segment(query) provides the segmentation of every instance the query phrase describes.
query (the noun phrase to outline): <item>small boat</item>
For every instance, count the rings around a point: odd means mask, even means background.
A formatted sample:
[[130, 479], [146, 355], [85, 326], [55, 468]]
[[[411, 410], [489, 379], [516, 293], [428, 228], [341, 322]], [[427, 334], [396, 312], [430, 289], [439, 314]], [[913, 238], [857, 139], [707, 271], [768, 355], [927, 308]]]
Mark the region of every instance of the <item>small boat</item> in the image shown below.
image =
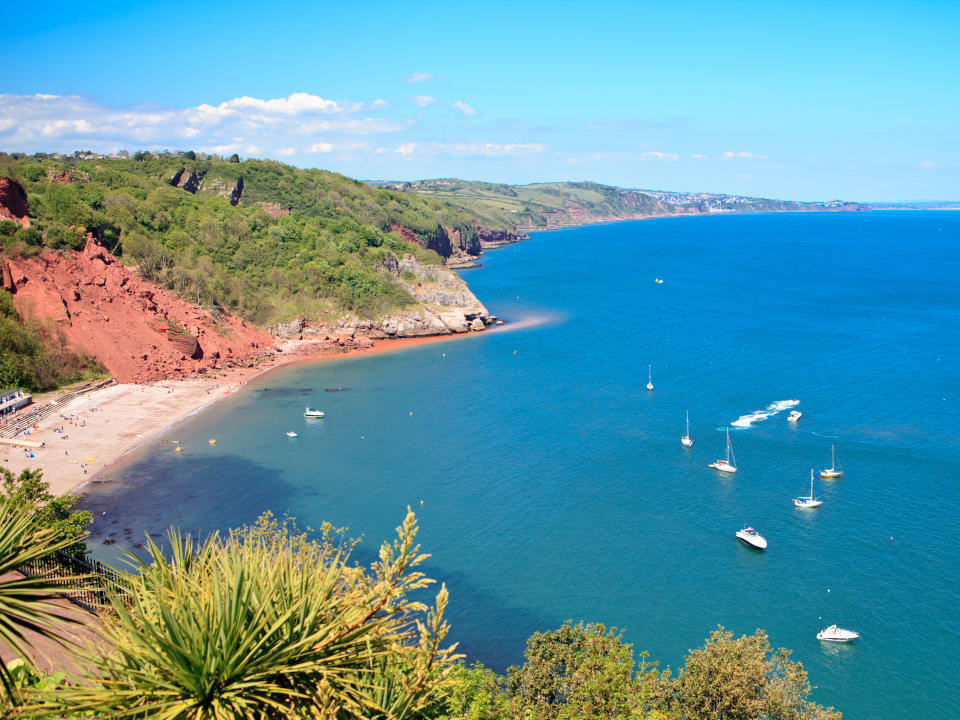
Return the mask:
[[839, 642], [849, 642], [857, 639], [861, 636], [856, 632], [840, 628], [836, 625], [832, 625], [817, 633], [817, 639], [822, 641]]
[[767, 549], [767, 542], [753, 527], [745, 527], [736, 533], [736, 537], [746, 545], [754, 549], [763, 550]]
[[837, 465], [835, 452], [835, 448], [832, 444], [831, 449], [831, 467], [820, 471], [820, 477], [826, 479], [833, 479], [842, 477], [843, 473], [842, 468]]
[[737, 469], [729, 435], [729, 428], [726, 429], [726, 459], [719, 459], [710, 464], [708, 466], [719, 471], [730, 473], [735, 473]]
[[660, 278], [655, 278], [655, 283], [659, 284], [663, 284], [664, 281]]
[[788, 422], [795, 423], [802, 417], [802, 413], [796, 410], [792, 410], [789, 414], [787, 420]]
[[645, 388], [649, 391], [652, 391], [654, 389], [654, 385], [652, 383], [652, 365], [648, 365], [648, 382]]
[[309, 407], [305, 407], [304, 417], [309, 418], [320, 418], [324, 417], [324, 412], [319, 410], [313, 409]]
[[207, 442], [211, 445], [215, 445], [217, 441], [215, 441], [217, 440], [212, 438]]
[[286, 431], [286, 436], [292, 438], [298, 437], [297, 433], [293, 431], [288, 431], [287, 433]]
[[810, 494], [809, 496], [800, 496], [792, 500], [796, 508], [815, 508], [820, 506], [823, 504], [822, 500], [815, 498], [813, 493], [814, 473], [813, 469], [811, 469]]
[[693, 447], [693, 441], [690, 436], [689, 414], [687, 411], [686, 416], [686, 431], [684, 435], [681, 439], [682, 445], [686, 447]]

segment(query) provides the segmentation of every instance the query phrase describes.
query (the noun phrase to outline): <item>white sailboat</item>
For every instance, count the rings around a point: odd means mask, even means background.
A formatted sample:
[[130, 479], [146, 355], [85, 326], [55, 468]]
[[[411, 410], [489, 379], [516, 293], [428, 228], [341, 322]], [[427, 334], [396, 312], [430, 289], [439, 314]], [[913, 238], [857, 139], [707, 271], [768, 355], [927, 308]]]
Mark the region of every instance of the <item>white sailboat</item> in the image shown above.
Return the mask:
[[815, 508], [823, 505], [822, 500], [815, 498], [813, 492], [814, 474], [814, 470], [811, 468], [810, 492], [809, 496], [800, 496], [792, 500], [796, 508]]
[[833, 479], [842, 477], [843, 473], [842, 468], [838, 466], [836, 460], [835, 447], [831, 444], [831, 467], [820, 471], [820, 477], [826, 479]]
[[693, 446], [693, 441], [690, 436], [689, 412], [687, 410], [686, 417], [686, 431], [684, 435], [681, 439], [681, 444], [688, 448]]
[[652, 382], [652, 365], [648, 365], [648, 382], [645, 388], [649, 391], [651, 391], [655, 388]]
[[708, 466], [720, 471], [730, 473], [735, 473], [737, 469], [729, 435], [729, 428], [726, 429], [726, 459], [719, 459], [710, 464]]

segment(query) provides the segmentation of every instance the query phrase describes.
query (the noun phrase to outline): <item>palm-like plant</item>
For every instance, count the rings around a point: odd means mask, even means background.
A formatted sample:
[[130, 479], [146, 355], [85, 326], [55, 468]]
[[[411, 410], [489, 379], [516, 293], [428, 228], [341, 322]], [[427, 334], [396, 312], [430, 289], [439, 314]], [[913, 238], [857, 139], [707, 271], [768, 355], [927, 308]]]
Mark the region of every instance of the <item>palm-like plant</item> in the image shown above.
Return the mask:
[[92, 711], [116, 718], [208, 719], [245, 718], [403, 718], [432, 702], [444, 686], [454, 647], [439, 647], [448, 629], [442, 617], [448, 594], [442, 587], [432, 611], [407, 596], [431, 582], [413, 568], [425, 559], [414, 542], [418, 527], [410, 511], [392, 543], [384, 543], [370, 572], [348, 563], [350, 548], [330, 542], [313, 542], [268, 518], [223, 539], [215, 535], [198, 545], [175, 531], [169, 532], [169, 558], [153, 543], [148, 543], [150, 564], [142, 563], [124, 579], [125, 595], [116, 592], [111, 605], [116, 617], [105, 622], [104, 638], [113, 653], [84, 653], [87, 682], [57, 694], [69, 709]]
[[[42, 636], [66, 642], [61, 633], [63, 624], [70, 622], [51, 601], [62, 593], [71, 589], [60, 581], [54, 582], [47, 575], [20, 576], [19, 569], [71, 545], [75, 539], [61, 536], [55, 528], [38, 526], [35, 514], [29, 511], [13, 498], [0, 495], [0, 577], [11, 577], [0, 582], [0, 641], [28, 661], [32, 644], [24, 632], [32, 631]], [[5, 698], [16, 703], [18, 696], [14, 681], [7, 667], [0, 662], [0, 705]]]

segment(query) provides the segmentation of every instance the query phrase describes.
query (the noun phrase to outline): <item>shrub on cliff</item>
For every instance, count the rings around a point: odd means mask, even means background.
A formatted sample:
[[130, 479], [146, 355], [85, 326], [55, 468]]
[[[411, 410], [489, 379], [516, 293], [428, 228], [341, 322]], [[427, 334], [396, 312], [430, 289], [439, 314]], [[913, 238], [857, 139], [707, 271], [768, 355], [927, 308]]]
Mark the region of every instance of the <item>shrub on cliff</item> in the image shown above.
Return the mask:
[[19, 387], [36, 392], [49, 391], [61, 386], [103, 374], [104, 370], [95, 359], [72, 351], [55, 325], [29, 321], [22, 321], [14, 306], [11, 294], [0, 288], [0, 388]]
[[14, 503], [21, 514], [31, 517], [37, 526], [52, 529], [57, 539], [69, 541], [64, 548], [65, 552], [78, 556], [83, 556], [87, 549], [83, 539], [87, 536], [86, 527], [92, 523], [92, 514], [88, 511], [76, 510], [80, 500], [79, 496], [71, 495], [54, 496], [49, 490], [49, 483], [43, 480], [43, 471], [39, 469], [25, 469], [18, 475], [5, 468], [0, 468], [0, 498], [7, 499]]

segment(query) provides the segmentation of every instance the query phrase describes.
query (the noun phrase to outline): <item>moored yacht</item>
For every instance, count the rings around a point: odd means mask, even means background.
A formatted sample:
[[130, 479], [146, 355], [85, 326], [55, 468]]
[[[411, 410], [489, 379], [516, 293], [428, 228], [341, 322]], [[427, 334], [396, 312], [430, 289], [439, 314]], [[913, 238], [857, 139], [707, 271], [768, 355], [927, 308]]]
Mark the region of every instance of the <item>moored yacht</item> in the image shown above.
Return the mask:
[[832, 457], [831, 467], [820, 471], [820, 477], [826, 479], [833, 479], [841, 477], [843, 473], [842, 468], [838, 466], [836, 458], [835, 448], [832, 444], [831, 449], [831, 459]]
[[737, 469], [729, 435], [729, 428], [726, 429], [726, 459], [718, 459], [712, 463], [708, 466], [717, 470], [728, 473], [735, 473]]
[[681, 442], [684, 446], [689, 448], [693, 446], [693, 441], [690, 435], [689, 413], [687, 411], [686, 418], [686, 430], [685, 434], [681, 437]]
[[304, 417], [309, 418], [320, 418], [324, 417], [324, 412], [319, 410], [313, 409], [309, 407], [305, 407]]
[[814, 473], [813, 469], [811, 469], [810, 482], [810, 492], [809, 496], [800, 496], [793, 499], [794, 507], [803, 508], [815, 508], [820, 506], [823, 504], [822, 500], [815, 498], [813, 493]]
[[648, 365], [648, 382], [645, 388], [649, 391], [651, 391], [655, 388], [652, 382], [652, 365]]
[[754, 549], [763, 550], [767, 549], [767, 542], [753, 527], [746, 527], [736, 532], [736, 537], [744, 544]]

